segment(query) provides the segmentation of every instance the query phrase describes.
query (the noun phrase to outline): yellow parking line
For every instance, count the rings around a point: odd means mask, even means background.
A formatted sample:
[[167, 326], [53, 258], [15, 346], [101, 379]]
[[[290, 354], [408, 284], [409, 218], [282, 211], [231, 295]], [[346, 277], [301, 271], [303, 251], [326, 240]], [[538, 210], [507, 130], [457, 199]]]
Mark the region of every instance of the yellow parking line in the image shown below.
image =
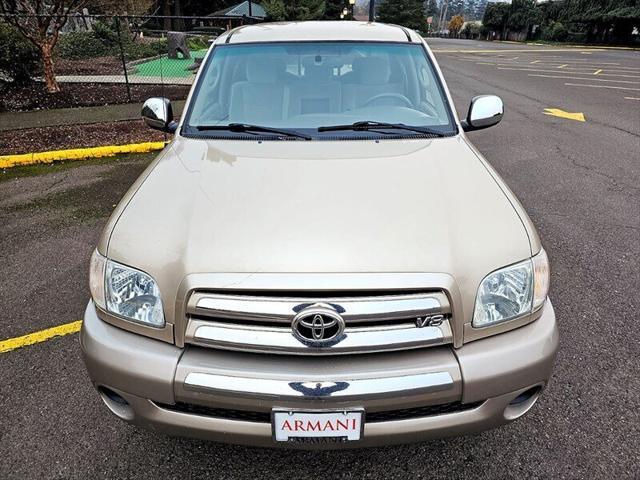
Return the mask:
[[75, 333], [81, 329], [82, 320], [76, 321], [50, 328], [38, 331], [22, 336], [0, 341], [0, 353], [3, 353], [27, 346], [43, 342], [58, 336], [62, 336]]
[[580, 84], [570, 83], [566, 83], [563, 85], [570, 86], [578, 86], [594, 88], [603, 88], [614, 89], [623, 90], [640, 91], [640, 88], [619, 87], [619, 86], [600, 85]]
[[596, 75], [600, 74], [603, 70], [602, 69], [598, 69], [597, 71], [592, 74], [595, 75]]
[[[552, 52], [572, 52], [577, 53], [581, 51], [574, 48], [564, 49], [560, 48], [556, 49], [552, 48], [546, 48], [544, 49], [512, 49], [508, 50], [508, 53], [536, 53], [545, 52], [543, 53]], [[507, 50], [485, 50], [463, 49], [458, 50], [444, 49], [432, 49], [432, 52], [437, 53], [480, 53], [484, 54], [489, 53], [504, 54]], [[605, 51], [604, 47], [597, 49], [595, 48], [591, 51]]]
[[628, 100], [633, 100], [640, 101], [640, 97], [623, 97]]
[[[506, 67], [502, 67], [498, 66], [497, 69], [500, 70], [523, 71], [528, 72], [560, 73], [556, 70], [552, 70], [535, 68], [522, 68]], [[607, 73], [602, 73], [597, 76], [611, 76], [627, 78], [640, 78], [639, 75], [610, 74]], [[593, 76], [593, 72], [584, 72], [569, 70], [565, 70], [565, 72], [575, 75], [584, 75]]]
[[[551, 78], [569, 79], [578, 80], [586, 80], [586, 78], [581, 77], [577, 77], [558, 75], [554, 75], [532, 74], [528, 74], [528, 76], [536, 77]], [[614, 83], [636, 84], [640, 84], [640, 81], [617, 80], [605, 79], [590, 79], [589, 81], [607, 82]]]
[[553, 108], [545, 108], [543, 114], [553, 116], [561, 118], [575, 120], [581, 122], [585, 122], [586, 120], [584, 114], [581, 112], [568, 112], [561, 109]]

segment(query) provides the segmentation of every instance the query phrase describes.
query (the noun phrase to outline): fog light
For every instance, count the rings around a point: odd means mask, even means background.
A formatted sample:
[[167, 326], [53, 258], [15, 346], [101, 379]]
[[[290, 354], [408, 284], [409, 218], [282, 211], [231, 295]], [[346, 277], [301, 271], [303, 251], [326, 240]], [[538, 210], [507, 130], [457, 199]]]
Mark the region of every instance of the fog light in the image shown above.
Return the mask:
[[542, 390], [542, 385], [537, 385], [521, 392], [508, 404], [504, 411], [504, 417], [508, 420], [514, 420], [526, 414], [534, 405], [539, 397]]
[[509, 405], [519, 405], [527, 401], [539, 392], [541, 391], [542, 386], [535, 386], [521, 393], [515, 398], [511, 401]]
[[133, 410], [128, 401], [115, 391], [103, 386], [99, 386], [98, 390], [103, 401], [110, 411], [120, 418], [129, 421], [133, 419], [134, 415]]

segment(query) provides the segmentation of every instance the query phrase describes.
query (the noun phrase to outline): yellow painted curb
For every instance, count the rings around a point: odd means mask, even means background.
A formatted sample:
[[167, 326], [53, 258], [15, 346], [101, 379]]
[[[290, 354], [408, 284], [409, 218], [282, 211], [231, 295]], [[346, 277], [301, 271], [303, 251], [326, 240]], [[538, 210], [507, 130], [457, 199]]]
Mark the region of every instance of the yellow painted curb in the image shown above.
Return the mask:
[[81, 329], [82, 320], [76, 321], [50, 328], [25, 335], [0, 341], [0, 353], [4, 353], [10, 351], [23, 347], [43, 342], [57, 336], [62, 336], [75, 333]]
[[15, 155], [8, 155], [0, 156], [0, 168], [6, 168], [23, 165], [28, 165], [42, 163], [51, 163], [55, 161], [70, 160], [82, 160], [90, 158], [96, 158], [128, 153], [144, 153], [163, 149], [165, 146], [165, 142], [144, 142], [146, 143], [118, 145], [71, 149], [40, 152]]

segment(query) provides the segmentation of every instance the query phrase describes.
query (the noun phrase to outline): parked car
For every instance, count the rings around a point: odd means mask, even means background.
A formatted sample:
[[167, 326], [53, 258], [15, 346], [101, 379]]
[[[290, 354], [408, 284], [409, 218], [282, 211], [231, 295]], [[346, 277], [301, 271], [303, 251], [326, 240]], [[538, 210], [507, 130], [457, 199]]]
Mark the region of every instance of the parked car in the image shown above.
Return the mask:
[[333, 448], [383, 445], [479, 431], [508, 423], [529, 412], [548, 382], [559, 340], [553, 307], [548, 299], [549, 263], [534, 226], [514, 195], [464, 134], [497, 124], [503, 116], [503, 101], [492, 95], [474, 97], [465, 120], [459, 120], [436, 60], [424, 40], [410, 29], [377, 23], [343, 22], [305, 22], [246, 26], [218, 36], [203, 62], [181, 119], [174, 123], [169, 99], [149, 98], [142, 111], [149, 126], [175, 134], [173, 139], [124, 196], [106, 226], [91, 260], [91, 299], [86, 310], [80, 339], [88, 373], [107, 407], [121, 419], [162, 432], [243, 444], [305, 448]]

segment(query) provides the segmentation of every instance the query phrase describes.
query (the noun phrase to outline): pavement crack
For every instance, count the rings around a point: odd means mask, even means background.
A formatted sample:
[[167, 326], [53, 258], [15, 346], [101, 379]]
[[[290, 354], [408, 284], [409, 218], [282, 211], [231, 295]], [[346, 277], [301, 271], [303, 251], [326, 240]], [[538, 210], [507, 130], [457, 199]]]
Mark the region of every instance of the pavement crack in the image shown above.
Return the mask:
[[555, 145], [555, 149], [559, 156], [569, 161], [575, 167], [592, 173], [600, 176], [608, 180], [618, 189], [622, 187], [630, 189], [636, 191], [640, 190], [640, 188], [636, 186], [621, 182], [613, 176], [605, 173], [591, 166], [581, 163], [576, 159], [572, 156], [562, 151], [561, 147], [559, 145]]
[[607, 222], [598, 221], [591, 218], [586, 218], [582, 216], [576, 215], [553, 212], [546, 211], [542, 211], [535, 209], [530, 209], [530, 212], [538, 218], [542, 218], [545, 216], [551, 216], [555, 217], [571, 219], [575, 219], [588, 222], [597, 224], [606, 227], [614, 227], [632, 230], [635, 231], [640, 231], [640, 227], [638, 226], [623, 224]]

